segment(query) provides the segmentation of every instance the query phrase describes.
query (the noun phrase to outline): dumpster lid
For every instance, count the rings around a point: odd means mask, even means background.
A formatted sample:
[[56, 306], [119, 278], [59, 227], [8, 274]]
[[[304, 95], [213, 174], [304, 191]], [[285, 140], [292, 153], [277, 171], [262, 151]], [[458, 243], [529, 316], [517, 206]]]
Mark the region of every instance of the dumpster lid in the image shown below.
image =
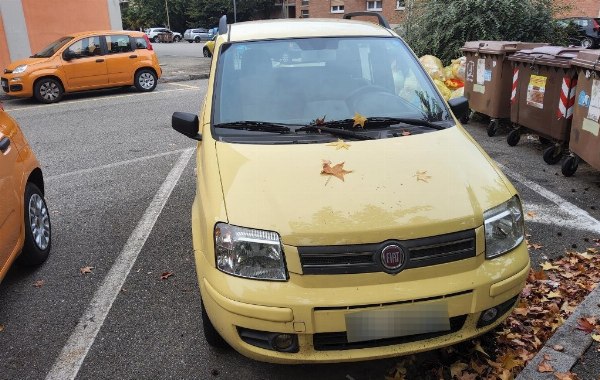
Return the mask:
[[509, 57], [510, 61], [525, 62], [555, 67], [566, 68], [571, 68], [571, 62], [577, 55], [581, 51], [586, 49], [578, 47], [546, 46], [542, 46], [527, 50], [522, 50]]
[[532, 43], [516, 41], [467, 41], [463, 48], [459, 49], [463, 52], [476, 52], [492, 54], [511, 54], [519, 50], [527, 49], [531, 49], [542, 46], [547, 45], [542, 43]]
[[572, 65], [575, 66], [591, 69], [600, 72], [600, 50], [592, 50], [586, 49], [578, 53], [577, 57], [572, 60]]

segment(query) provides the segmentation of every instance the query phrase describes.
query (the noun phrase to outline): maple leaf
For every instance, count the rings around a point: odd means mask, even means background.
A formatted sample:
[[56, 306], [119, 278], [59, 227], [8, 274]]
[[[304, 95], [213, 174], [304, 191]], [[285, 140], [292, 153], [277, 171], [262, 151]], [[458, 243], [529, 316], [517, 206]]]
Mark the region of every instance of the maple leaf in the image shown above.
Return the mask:
[[324, 124], [326, 115], [325, 115], [321, 118], [317, 118], [315, 121], [315, 125], [320, 126], [318, 125], [322, 125]]
[[560, 372], [555, 372], [554, 375], [558, 380], [578, 380], [578, 378], [576, 374], [571, 372], [562, 373]]
[[163, 272], [160, 277], [161, 280], [166, 280], [170, 277], [173, 276], [173, 273], [168, 271], [167, 272]]
[[600, 342], [600, 334], [592, 334], [591, 336], [594, 341], [599, 342]]
[[554, 372], [554, 370], [552, 366], [544, 360], [539, 364], [537, 368], [538, 372], [544, 373], [547, 372]]
[[[590, 333], [595, 330], [595, 321], [591, 318], [579, 318], [577, 327], [575, 328], [589, 334]], [[592, 319], [592, 321], [589, 320]]]
[[341, 139], [339, 139], [335, 142], [332, 142], [326, 145], [329, 146], [333, 146], [337, 149], [336, 150], [344, 149], [348, 150], [351, 145], [345, 142]]
[[80, 271], [81, 275], [86, 275], [84, 274], [92, 273], [92, 269], [95, 268], [90, 266], [87, 266], [80, 268]]
[[557, 344], [552, 347], [553, 349], [559, 352], [562, 352], [564, 350], [564, 346], [560, 345]]
[[345, 163], [344, 161], [333, 166], [331, 166], [331, 161], [323, 160], [323, 164], [322, 168], [321, 175], [325, 175], [332, 176], [344, 181], [344, 175], [353, 172], [344, 169], [343, 167]]
[[364, 128], [364, 125], [367, 120], [368, 119], [358, 113], [355, 113], [353, 119], [354, 122], [353, 127], [361, 126], [359, 127]]
[[43, 280], [38, 280], [33, 283], [33, 286], [37, 288], [41, 288], [43, 285], [44, 287], [45, 281]]
[[452, 364], [450, 369], [451, 371], [451, 377], [457, 376], [455, 377], [460, 378], [461, 375], [464, 370], [468, 368], [468, 364], [458, 361], [453, 364]]
[[412, 177], [417, 177], [417, 182], [420, 181], [426, 182], [427, 183], [431, 178], [432, 177], [427, 174], [427, 171], [417, 171], [417, 173]]
[[536, 250], [537, 250], [543, 247], [543, 245], [535, 243], [532, 243], [531, 246], [532, 247]]
[[533, 218], [538, 215], [534, 212], [530, 211], [529, 210], [526, 214], [527, 217], [529, 218]]
[[541, 266], [543, 270], [552, 270], [559, 269], [559, 267], [555, 265], [554, 265], [548, 261], [547, 261], [543, 263], [542, 262]]
[[515, 355], [512, 353], [505, 353], [500, 359], [503, 368], [510, 371], [511, 370], [516, 367], [522, 366], [524, 361], [516, 359]]
[[0, 332], [3, 332], [5, 328], [6, 327], [2, 324], [0, 324]]

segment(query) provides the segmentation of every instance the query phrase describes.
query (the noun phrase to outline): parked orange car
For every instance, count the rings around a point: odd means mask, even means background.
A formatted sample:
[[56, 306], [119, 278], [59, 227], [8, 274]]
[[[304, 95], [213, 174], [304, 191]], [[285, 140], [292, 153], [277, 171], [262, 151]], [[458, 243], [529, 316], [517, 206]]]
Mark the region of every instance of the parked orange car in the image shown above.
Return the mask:
[[44, 184], [42, 172], [39, 163], [15, 120], [6, 113], [0, 102], [0, 281], [4, 278], [11, 264], [16, 260], [25, 265], [37, 265], [43, 263], [47, 258], [51, 248], [51, 229], [49, 212], [44, 197]]
[[60, 101], [64, 93], [103, 88], [134, 85], [139, 91], [153, 91], [162, 72], [157, 57], [146, 34], [134, 31], [106, 31], [102, 32], [86, 32], [60, 38], [29, 58], [10, 63], [1, 76], [1, 86], [7, 94], [18, 97], [34, 97], [42, 103], [52, 103]]

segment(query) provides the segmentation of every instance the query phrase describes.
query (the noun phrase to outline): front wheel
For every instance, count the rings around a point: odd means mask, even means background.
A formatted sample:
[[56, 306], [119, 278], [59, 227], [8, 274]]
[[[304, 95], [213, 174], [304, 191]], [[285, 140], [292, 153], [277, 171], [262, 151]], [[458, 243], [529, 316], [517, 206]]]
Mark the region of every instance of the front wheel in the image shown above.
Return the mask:
[[155, 73], [151, 70], [147, 69], [143, 69], [136, 72], [134, 80], [134, 84], [136, 88], [140, 91], [145, 92], [149, 92], [154, 90], [157, 84], [157, 77]]
[[552, 165], [556, 164], [557, 163], [561, 160], [562, 156], [562, 147], [559, 145], [555, 145], [549, 147], [545, 149], [543, 155], [543, 159], [547, 164]]
[[569, 177], [573, 175], [576, 171], [578, 167], [579, 161], [579, 157], [571, 155], [563, 162], [562, 166], [561, 171], [564, 176]]
[[34, 90], [34, 95], [36, 99], [40, 102], [47, 104], [58, 102], [62, 99], [64, 91], [61, 83], [57, 80], [53, 78], [42, 78], [35, 83]]
[[18, 258], [18, 262], [23, 265], [28, 266], [38, 265], [47, 260], [51, 247], [51, 227], [48, 209], [42, 193], [38, 187], [32, 183], [28, 182], [25, 189], [24, 206], [25, 242], [21, 253]]
[[201, 41], [200, 37], [197, 37], [193, 40], [197, 43], [201, 42]]
[[586, 37], [582, 39], [580, 43], [582, 48], [592, 48], [594, 44], [593, 40], [591, 38], [587, 37]]
[[210, 346], [215, 348], [222, 349], [229, 347], [227, 343], [221, 336], [215, 328], [209, 318], [204, 306], [203, 302], [201, 302], [201, 314], [203, 327], [203, 331], [206, 341]]
[[514, 129], [508, 134], [507, 138], [507, 142], [509, 146], [516, 146], [520, 140], [520, 132], [518, 129]]
[[208, 48], [204, 48], [203, 51], [203, 56], [206, 57], [211, 57], [210, 50], [209, 52]]

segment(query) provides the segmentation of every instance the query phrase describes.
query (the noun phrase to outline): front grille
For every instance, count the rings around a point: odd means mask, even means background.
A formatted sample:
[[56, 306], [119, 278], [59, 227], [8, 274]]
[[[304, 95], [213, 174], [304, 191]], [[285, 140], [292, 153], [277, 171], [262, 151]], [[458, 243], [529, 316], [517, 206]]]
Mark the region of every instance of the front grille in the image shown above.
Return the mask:
[[299, 254], [304, 274], [351, 274], [380, 272], [385, 271], [380, 259], [380, 253], [383, 248], [390, 244], [400, 245], [408, 255], [408, 261], [403, 269], [421, 267], [446, 263], [469, 258], [476, 256], [474, 229], [459, 232], [431, 237], [400, 241], [392, 240], [374, 244], [298, 247]]
[[457, 332], [462, 328], [468, 315], [462, 315], [450, 318], [450, 330], [446, 331], [427, 333], [400, 337], [380, 339], [376, 340], [357, 342], [348, 342], [346, 332], [317, 333], [313, 335], [313, 341], [314, 349], [318, 351], [344, 350], [355, 349], [370, 348], [401, 344], [409, 343], [442, 336]]

